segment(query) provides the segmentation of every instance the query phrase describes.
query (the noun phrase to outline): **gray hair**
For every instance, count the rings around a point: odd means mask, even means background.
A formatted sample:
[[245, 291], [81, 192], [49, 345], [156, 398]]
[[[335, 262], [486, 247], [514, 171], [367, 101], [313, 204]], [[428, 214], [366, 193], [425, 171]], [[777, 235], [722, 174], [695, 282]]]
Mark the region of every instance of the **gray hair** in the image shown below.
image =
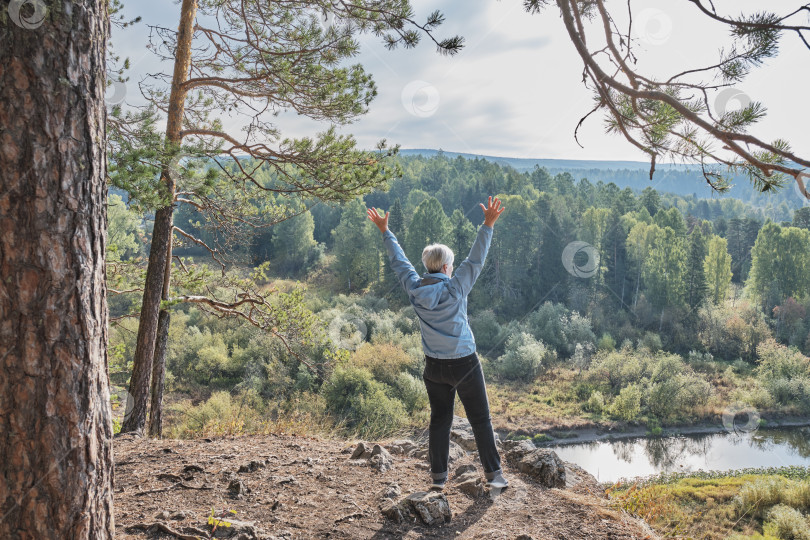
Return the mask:
[[422, 261], [428, 272], [433, 273], [440, 272], [443, 265], [446, 264], [452, 264], [454, 260], [454, 255], [452, 250], [447, 245], [435, 243], [424, 247], [422, 254]]

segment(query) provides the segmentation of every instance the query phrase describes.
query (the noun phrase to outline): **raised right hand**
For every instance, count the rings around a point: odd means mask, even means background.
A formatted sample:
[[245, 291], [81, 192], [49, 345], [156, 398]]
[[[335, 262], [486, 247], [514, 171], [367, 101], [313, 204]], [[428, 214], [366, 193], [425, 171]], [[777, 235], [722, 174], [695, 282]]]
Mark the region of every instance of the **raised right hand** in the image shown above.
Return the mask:
[[488, 226], [493, 227], [498, 218], [505, 208], [501, 207], [501, 201], [496, 197], [493, 203], [493, 197], [489, 195], [488, 203], [488, 207], [485, 208], [483, 204], [479, 203], [485, 215], [484, 224]]

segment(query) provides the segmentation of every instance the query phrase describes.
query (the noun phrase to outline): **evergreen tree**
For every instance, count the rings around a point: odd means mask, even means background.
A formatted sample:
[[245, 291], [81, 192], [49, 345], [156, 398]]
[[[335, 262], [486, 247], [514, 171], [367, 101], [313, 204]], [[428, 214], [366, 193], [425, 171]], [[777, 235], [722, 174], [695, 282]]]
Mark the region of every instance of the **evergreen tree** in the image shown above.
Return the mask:
[[686, 223], [681, 212], [675, 206], [668, 209], [658, 211], [654, 216], [654, 221], [660, 228], [670, 227], [678, 237], [685, 237], [687, 230]]
[[629, 228], [634, 221], [624, 217], [619, 212], [617, 207], [610, 212], [608, 231], [605, 236], [604, 245], [602, 252], [603, 264], [605, 268], [605, 284], [613, 293], [621, 306], [628, 306], [632, 300], [633, 282], [629, 267], [630, 263], [627, 251], [627, 236], [629, 232]]
[[[606, 132], [623, 136], [628, 142], [648, 155], [650, 160], [649, 179], [653, 178], [658, 160], [663, 157], [701, 164], [702, 175], [713, 190], [724, 192], [730, 188], [733, 174], [745, 174], [759, 192], [772, 192], [786, 182], [795, 182], [809, 200], [802, 179], [810, 180], [808, 156], [797, 155], [785, 139], [761, 139], [752, 133], [756, 123], [766, 116], [767, 108], [760, 102], [750, 101], [738, 110], [726, 107], [727, 102], [740, 92], [736, 89], [754, 69], [766, 64], [780, 53], [782, 41], [790, 36], [803, 51], [808, 44], [805, 34], [808, 26], [802, 25], [808, 6], [799, 4], [775, 9], [776, 2], [753, 4], [746, 12], [732, 13], [731, 2], [725, 10], [711, 1], [690, 0], [697, 8], [693, 14], [719, 25], [726, 38], [715, 55], [703, 49], [695, 61], [662, 76], [655, 62], [643, 61], [640, 40], [630, 38], [631, 28], [643, 6], [612, 5], [608, 2], [525, 0], [524, 9], [533, 15], [553, 5], [584, 66], [583, 84], [592, 90], [596, 106], [584, 118], [598, 111], [605, 113]], [[619, 22], [618, 11], [624, 11], [625, 24]], [[694, 79], [696, 72], [701, 74], [701, 80]]]
[[[161, 58], [174, 60], [171, 78], [158, 75], [141, 85], [148, 106], [134, 113], [115, 108], [110, 115], [108, 143], [113, 150], [109, 175], [113, 184], [144, 200], [155, 212], [129, 392], [132, 398], [132, 410], [121, 428], [125, 432], [141, 432], [145, 424], [151, 379], [158, 380], [165, 371], [165, 351], [172, 303], [192, 299], [202, 301], [199, 295], [176, 295], [176, 284], [172, 280], [174, 237], [205, 247], [221, 263], [221, 250], [177, 227], [173, 220], [176, 205], [188, 204], [209, 214], [212, 221], [232, 231], [248, 220], [251, 195], [262, 192], [281, 193], [307, 200], [346, 201], [384, 185], [399, 169], [391, 159], [396, 150], [380, 140], [375, 151], [360, 150], [351, 136], [337, 133], [337, 126], [349, 124], [365, 113], [376, 92], [372, 78], [359, 64], [349, 65], [343, 61], [358, 53], [358, 36], [370, 31], [383, 38], [387, 47], [414, 46], [424, 33], [430, 35], [444, 20], [439, 10], [430, 14], [423, 26], [416, 23], [408, 0], [341, 2], [263, 2], [255, 0], [225, 0], [213, 2], [181, 0], [177, 25], [152, 26], [149, 48]], [[247, 284], [243, 287], [206, 287], [208, 309], [256, 322], [246, 311], [264, 310], [266, 314], [278, 307]], [[282, 138], [280, 130], [265, 113], [289, 108], [308, 118], [329, 123], [330, 127], [314, 137]], [[224, 131], [223, 117], [244, 114], [251, 118], [245, 137]], [[161, 399], [153, 388], [149, 433], [160, 437]], [[216, 161], [219, 167], [208, 167], [201, 182], [187, 174], [188, 164]], [[434, 41], [442, 52], [453, 54], [463, 46], [461, 37]], [[338, 23], [323, 27], [317, 23], [320, 15], [335, 17]], [[266, 225], [288, 218], [278, 214], [258, 220]], [[280, 337], [286, 331], [271, 323], [269, 328]], [[219, 189], [230, 189], [225, 201], [219, 198]], [[264, 170], [276, 172], [268, 184]]]
[[642, 192], [638, 202], [640, 206], [646, 208], [651, 217], [655, 215], [661, 207], [660, 197], [657, 191], [650, 187], [646, 187]]
[[705, 299], [708, 293], [708, 287], [704, 267], [704, 263], [706, 259], [708, 250], [706, 237], [703, 233], [701, 227], [696, 226], [688, 238], [688, 259], [686, 267], [685, 288], [686, 302], [689, 307], [693, 309], [700, 305]]
[[272, 226], [272, 237], [271, 241], [274, 258], [273, 263], [282, 275], [299, 275], [308, 269], [315, 260], [317, 249], [317, 244], [314, 239], [314, 220], [311, 212], [305, 212]]
[[377, 246], [379, 242], [379, 232], [368, 219], [365, 206], [362, 199], [358, 198], [345, 205], [338, 227], [333, 231], [337, 270], [348, 291], [353, 291], [364, 288], [379, 277], [380, 257]]
[[[463, 213], [460, 209], [455, 209], [450, 219], [451, 232], [448, 245], [454, 252], [457, 263], [463, 260], [466, 255], [469, 251], [477, 235], [476, 229]], [[389, 228], [390, 226], [390, 217], [389, 219]]]
[[[396, 274], [391, 266], [386, 250], [382, 242], [378, 242], [382, 271], [382, 279], [377, 290], [378, 295], [385, 298], [394, 305], [405, 305], [407, 297], [403, 290]], [[395, 198], [390, 211], [388, 226], [391, 231], [397, 238], [401, 244], [405, 236], [405, 225], [402, 205], [399, 197]]]
[[408, 258], [419, 273], [426, 271], [421, 262], [421, 258], [424, 247], [432, 243], [448, 243], [450, 239], [450, 223], [439, 201], [433, 197], [428, 197], [417, 206], [408, 228], [403, 248]]
[[398, 238], [404, 233], [405, 227], [403, 208], [399, 198], [396, 198], [390, 210], [389, 223], [389, 228]]
[[539, 247], [536, 237], [533, 233], [535, 221], [537, 217], [533, 210], [531, 203], [519, 195], [497, 195], [508, 210], [498, 223], [497, 234], [493, 236], [487, 263], [491, 268], [485, 279], [486, 286], [492, 298], [497, 299], [500, 311], [506, 317], [513, 317], [524, 313], [531, 305], [531, 288], [527, 272]]
[[545, 301], [562, 302], [567, 298], [569, 274], [562, 262], [562, 254], [567, 243], [561, 226], [556, 215], [552, 212], [541, 217], [543, 223], [541, 231], [541, 238], [538, 253], [536, 271], [532, 272], [537, 282], [531, 284], [531, 289], [534, 293], [533, 305], [542, 299]]

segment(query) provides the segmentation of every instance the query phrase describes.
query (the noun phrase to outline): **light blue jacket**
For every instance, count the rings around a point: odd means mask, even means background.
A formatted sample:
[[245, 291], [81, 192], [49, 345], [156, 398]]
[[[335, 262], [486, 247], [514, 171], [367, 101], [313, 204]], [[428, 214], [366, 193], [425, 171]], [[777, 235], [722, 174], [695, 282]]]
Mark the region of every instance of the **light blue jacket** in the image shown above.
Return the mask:
[[[470, 355], [476, 351], [474, 337], [468, 321], [467, 312], [467, 297], [476, 280], [481, 273], [493, 234], [493, 228], [482, 224], [468, 257], [460, 264], [453, 274], [452, 279], [443, 273], [427, 273], [421, 278], [407, 258], [393, 233], [389, 229], [384, 233], [383, 238], [393, 268], [420, 320], [423, 350], [425, 355], [435, 358], [444, 359], [458, 358]], [[424, 285], [422, 279], [429, 283]]]

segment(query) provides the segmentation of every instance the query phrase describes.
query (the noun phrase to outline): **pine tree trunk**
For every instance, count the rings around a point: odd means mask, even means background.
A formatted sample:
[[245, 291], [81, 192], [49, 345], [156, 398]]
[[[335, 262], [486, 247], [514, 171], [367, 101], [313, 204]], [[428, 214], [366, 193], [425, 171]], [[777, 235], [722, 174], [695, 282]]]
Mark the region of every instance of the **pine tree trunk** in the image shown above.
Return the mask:
[[130, 412], [120, 431], [142, 433], [145, 425], [150, 386], [150, 381], [158, 324], [158, 317], [163, 288], [165, 267], [167, 263], [167, 254], [172, 225], [172, 207], [167, 207], [156, 211], [149, 256], [139, 325], [133, 362], [133, 370], [130, 380], [127, 408]]
[[158, 438], [162, 437], [162, 401], [165, 383], [165, 356], [168, 339], [168, 331], [170, 320], [170, 314], [168, 310], [160, 310], [157, 331], [157, 341], [155, 349], [155, 360], [153, 364], [149, 433], [150, 437], [154, 437]]
[[[162, 437], [162, 402], [165, 383], [165, 360], [170, 320], [170, 313], [168, 309], [161, 309], [159, 313], [157, 332], [157, 340], [155, 349], [152, 376], [151, 402], [150, 411], [149, 436], [158, 438]], [[168, 300], [171, 274], [171, 236], [164, 276], [163, 291], [162, 296], [163, 300]]]
[[[136, 348], [133, 360], [133, 371], [130, 382], [130, 398], [133, 402], [130, 415], [122, 427], [122, 431], [142, 433], [146, 422], [147, 403], [149, 399], [150, 379], [154, 361], [163, 366], [165, 359], [165, 347], [163, 358], [155, 358], [157, 347], [160, 307], [166, 275], [170, 270], [171, 239], [173, 231], [173, 204], [156, 211], [145, 285]], [[182, 122], [187, 91], [183, 85], [187, 81], [191, 62], [191, 45], [198, 0], [183, 0], [177, 39], [176, 55], [167, 119], [166, 141], [168, 147], [177, 146], [181, 143]], [[161, 176], [169, 200], [174, 201], [176, 184], [166, 163]], [[164, 337], [159, 339], [167, 339], [168, 327], [166, 323]]]
[[114, 535], [112, 430], [106, 348], [108, 316], [105, 277], [106, 210], [105, 95], [105, 50], [109, 28], [106, 0], [76, 0], [70, 3], [48, 2], [44, 20], [24, 4], [18, 15], [6, 1], [0, 14], [0, 234], [0, 539], [107, 539]]

